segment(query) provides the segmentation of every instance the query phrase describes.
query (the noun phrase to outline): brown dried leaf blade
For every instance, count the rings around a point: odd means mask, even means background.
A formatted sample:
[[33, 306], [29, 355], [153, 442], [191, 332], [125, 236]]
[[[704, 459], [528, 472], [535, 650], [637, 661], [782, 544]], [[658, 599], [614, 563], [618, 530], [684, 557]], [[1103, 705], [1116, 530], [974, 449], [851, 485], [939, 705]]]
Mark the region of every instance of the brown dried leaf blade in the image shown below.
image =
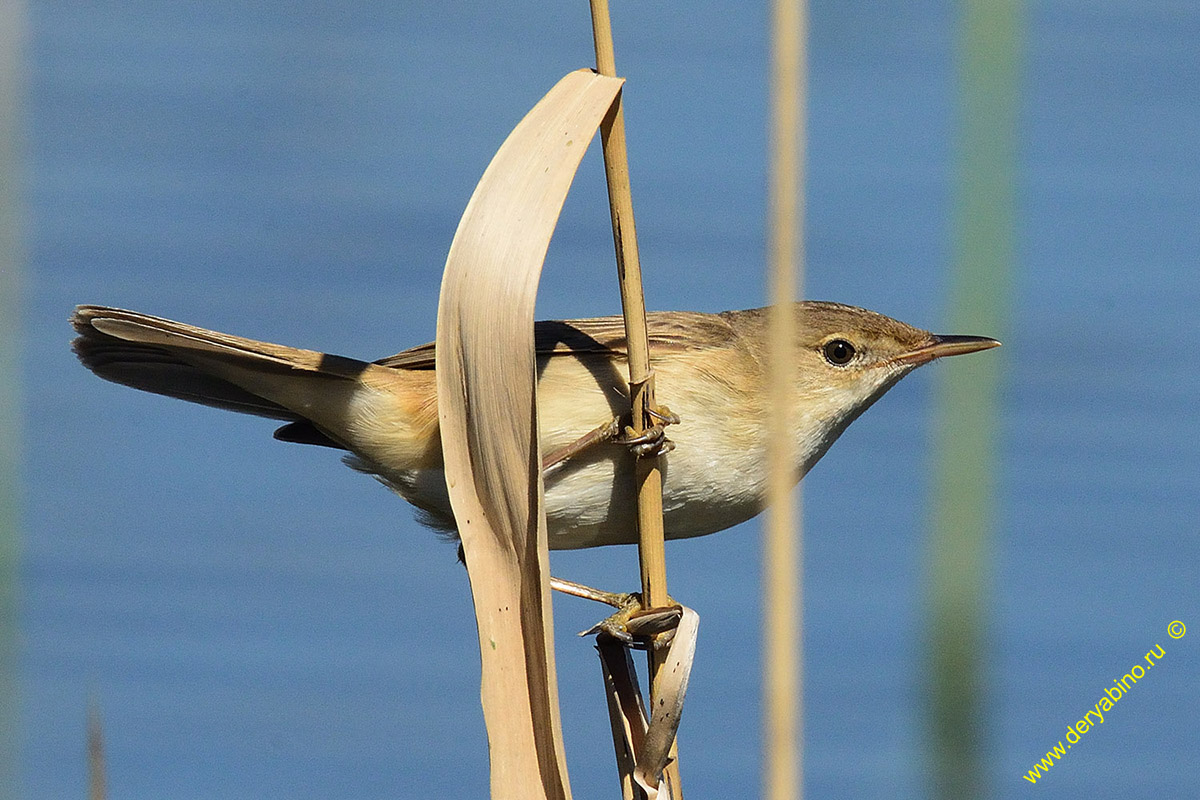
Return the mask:
[[467, 562], [478, 625], [482, 665], [481, 695], [489, 738], [492, 798], [570, 798], [562, 741], [553, 651], [547, 544], [536, 417], [533, 324], [535, 294], [545, 254], [563, 202], [584, 151], [623, 83], [582, 69], [564, 77], [522, 120], [497, 152], [468, 203], [448, 256], [441, 292], [436, 343], [438, 401], [447, 483]]

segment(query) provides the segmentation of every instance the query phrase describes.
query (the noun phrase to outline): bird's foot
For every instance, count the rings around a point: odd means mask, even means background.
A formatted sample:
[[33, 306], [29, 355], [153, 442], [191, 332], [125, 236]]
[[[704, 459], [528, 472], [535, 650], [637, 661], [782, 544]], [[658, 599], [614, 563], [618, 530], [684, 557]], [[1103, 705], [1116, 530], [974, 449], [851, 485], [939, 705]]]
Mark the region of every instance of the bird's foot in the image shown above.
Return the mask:
[[585, 636], [593, 634], [611, 637], [629, 648], [662, 650], [670, 644], [683, 613], [681, 607], [677, 605], [655, 608], [643, 608], [640, 594], [630, 594], [630, 601], [616, 612], [578, 635]]
[[609, 422], [594, 429], [577, 440], [546, 454], [543, 459], [543, 470], [550, 470], [601, 443], [610, 442], [627, 445], [637, 457], [645, 457], [661, 455], [674, 450], [674, 445], [665, 435], [666, 426], [680, 423], [680, 418], [664, 406], [648, 412], [649, 416], [658, 422], [649, 429], [639, 434], [627, 425], [622, 433], [621, 417], [615, 417]]
[[675, 446], [666, 436], [665, 431], [668, 425], [680, 423], [680, 418], [666, 407], [662, 406], [657, 409], [651, 409], [646, 412], [656, 423], [640, 433], [634, 431], [632, 427], [625, 426], [623, 433], [613, 437], [612, 442], [629, 446], [632, 452], [639, 458], [654, 457], [664, 455], [674, 450]]
[[682, 616], [682, 608], [669, 597], [669, 606], [644, 609], [640, 593], [616, 593], [599, 590], [576, 583], [551, 577], [551, 587], [556, 590], [579, 597], [605, 603], [618, 609], [615, 613], [578, 635], [585, 636], [593, 634], [610, 637], [629, 647], [639, 649], [660, 649], [668, 645]]

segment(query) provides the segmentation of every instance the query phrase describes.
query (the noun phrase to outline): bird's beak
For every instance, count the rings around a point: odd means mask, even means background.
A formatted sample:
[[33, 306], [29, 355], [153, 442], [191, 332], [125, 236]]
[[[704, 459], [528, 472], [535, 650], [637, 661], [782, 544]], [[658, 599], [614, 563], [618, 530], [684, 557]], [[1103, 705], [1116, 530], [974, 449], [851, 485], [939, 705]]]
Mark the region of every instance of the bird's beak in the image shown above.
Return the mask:
[[896, 362], [919, 366], [939, 358], [975, 352], [1000, 346], [1001, 342], [987, 337], [956, 335], [931, 335], [930, 342], [897, 358]]

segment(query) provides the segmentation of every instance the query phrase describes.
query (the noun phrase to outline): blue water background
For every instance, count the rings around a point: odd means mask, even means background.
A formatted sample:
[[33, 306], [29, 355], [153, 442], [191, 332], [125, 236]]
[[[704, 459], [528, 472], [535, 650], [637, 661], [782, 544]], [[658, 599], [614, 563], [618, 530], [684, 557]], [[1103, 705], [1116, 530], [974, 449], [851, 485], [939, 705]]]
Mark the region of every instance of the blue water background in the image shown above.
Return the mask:
[[[27, 798], [82, 796], [84, 711], [93, 696], [105, 719], [111, 798], [486, 797], [486, 743], [478, 701], [478, 657], [467, 583], [450, 545], [415, 524], [406, 505], [323, 450], [274, 443], [269, 423], [149, 396], [95, 380], [69, 354], [67, 315], [76, 302], [111, 303], [258, 338], [370, 359], [432, 339], [441, 267], [461, 210], [491, 154], [528, 107], [565, 71], [591, 63], [586, 3], [236, 3], [30, 2], [26, 54], [25, 527], [21, 573], [22, 781]], [[1196, 310], [1200, 305], [1200, 6], [1187, 2], [1058, 0], [1028, 6], [1019, 140], [1017, 257], [1010, 323], [1002, 336], [1004, 368], [994, 559], [988, 584], [986, 756], [993, 796], [1162, 798], [1200, 796], [1200, 417]], [[927, 798], [930, 773], [923, 722], [926, 537], [934, 380], [953, 362], [912, 375], [850, 429], [806, 482], [806, 782], [813, 797]], [[806, 296], [859, 304], [935, 330], [945, 323], [955, 181], [955, 3], [817, 2], [812, 5]], [[766, 15], [760, 4], [680, 3], [615, 6], [619, 70], [625, 75], [632, 173], [649, 305], [710, 311], [763, 304]], [[727, 533], [668, 546], [671, 592], [700, 611], [702, 637], [680, 740], [689, 798], [757, 796], [759, 784], [760, 523], [754, 520]], [[550, 251], [538, 308], [544, 318], [615, 312], [618, 308], [600, 160], [594, 147], [581, 170]], [[567, 752], [576, 798], [614, 797], [617, 789], [598, 669], [590, 646], [571, 635], [595, 621], [599, 608], [568, 598], [554, 607]], [[1034, 789], [1021, 776], [1154, 644], [1167, 655]], [[633, 549], [554, 554], [555, 573], [615, 589], [635, 584]], [[1170, 640], [1165, 626], [1176, 618], [1194, 626], [1187, 638]]]

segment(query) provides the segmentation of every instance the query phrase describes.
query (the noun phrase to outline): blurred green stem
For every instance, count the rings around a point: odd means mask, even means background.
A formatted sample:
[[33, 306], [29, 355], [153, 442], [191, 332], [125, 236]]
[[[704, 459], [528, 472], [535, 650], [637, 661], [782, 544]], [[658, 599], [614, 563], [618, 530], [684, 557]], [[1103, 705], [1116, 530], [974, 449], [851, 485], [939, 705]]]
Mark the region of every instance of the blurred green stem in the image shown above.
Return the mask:
[[25, 18], [23, 4], [15, 1], [0, 3], [0, 797], [15, 797], [17, 793], [17, 729], [18, 707], [17, 664], [18, 488], [20, 406], [18, 340], [19, 316], [19, 269], [21, 261], [18, 185], [19, 97], [21, 59]]
[[[989, 587], [990, 537], [994, 514], [998, 396], [1004, 360], [1003, 352], [966, 360], [942, 372], [936, 430], [931, 558], [930, 707], [935, 798], [967, 800], [984, 796], [983, 728], [986, 680], [984, 654], [987, 627], [986, 610]], [[1014, 260], [1016, 147], [1023, 9], [1020, 0], [967, 0], [962, 4], [958, 60], [958, 151], [953, 266], [950, 291], [951, 315], [949, 330], [1004, 338], [1007, 328], [1011, 276]]]

